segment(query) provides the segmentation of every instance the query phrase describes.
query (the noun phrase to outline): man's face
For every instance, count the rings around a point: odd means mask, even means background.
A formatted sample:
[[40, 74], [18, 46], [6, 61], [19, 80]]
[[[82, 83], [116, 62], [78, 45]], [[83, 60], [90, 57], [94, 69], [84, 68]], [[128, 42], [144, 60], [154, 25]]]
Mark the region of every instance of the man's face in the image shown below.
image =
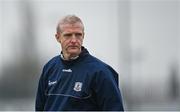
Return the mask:
[[73, 57], [79, 55], [81, 51], [81, 47], [83, 42], [84, 34], [82, 27], [83, 26], [79, 23], [74, 23], [76, 24], [65, 24], [61, 26], [61, 30], [62, 28], [61, 33], [60, 31], [57, 35], [56, 33], [56, 39], [60, 42], [62, 49], [63, 54], [65, 57], [66, 58]]

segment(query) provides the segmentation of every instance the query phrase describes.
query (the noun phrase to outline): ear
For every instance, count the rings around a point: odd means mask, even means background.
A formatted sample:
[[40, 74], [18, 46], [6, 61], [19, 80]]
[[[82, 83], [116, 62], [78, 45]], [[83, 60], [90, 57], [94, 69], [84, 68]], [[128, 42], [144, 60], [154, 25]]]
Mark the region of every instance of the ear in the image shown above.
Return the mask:
[[61, 43], [60, 38], [60, 34], [55, 34], [56, 40], [60, 43]]

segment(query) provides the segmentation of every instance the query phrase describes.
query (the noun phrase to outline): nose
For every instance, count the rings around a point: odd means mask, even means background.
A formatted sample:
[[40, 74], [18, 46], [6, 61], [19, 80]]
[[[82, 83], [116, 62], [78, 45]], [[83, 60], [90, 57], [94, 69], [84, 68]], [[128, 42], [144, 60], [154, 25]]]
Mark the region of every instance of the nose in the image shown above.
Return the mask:
[[75, 34], [73, 34], [71, 40], [72, 43], [75, 43], [77, 40]]

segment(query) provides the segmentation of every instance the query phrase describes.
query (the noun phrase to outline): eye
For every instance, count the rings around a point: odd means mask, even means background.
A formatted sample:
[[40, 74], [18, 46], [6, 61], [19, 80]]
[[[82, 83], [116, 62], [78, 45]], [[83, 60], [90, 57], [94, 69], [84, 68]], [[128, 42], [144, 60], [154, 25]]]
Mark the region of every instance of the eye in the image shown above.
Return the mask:
[[64, 37], [71, 37], [73, 35], [69, 33], [66, 34], [64, 34]]
[[70, 33], [66, 33], [62, 36], [66, 39], [68, 39], [72, 38], [72, 34]]
[[75, 36], [79, 38], [80, 37], [82, 37], [82, 33], [76, 33]]

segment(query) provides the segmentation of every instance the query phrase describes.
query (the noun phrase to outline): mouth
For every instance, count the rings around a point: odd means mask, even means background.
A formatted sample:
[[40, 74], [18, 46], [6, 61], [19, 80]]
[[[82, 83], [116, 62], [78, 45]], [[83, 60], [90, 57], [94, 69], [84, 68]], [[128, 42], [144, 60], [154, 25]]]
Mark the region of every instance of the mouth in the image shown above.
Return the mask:
[[80, 51], [81, 53], [81, 48], [78, 46], [68, 46], [66, 49], [66, 53], [70, 54], [71, 55], [79, 55]]
[[77, 46], [70, 46], [67, 48], [74, 49], [79, 49], [79, 47]]

